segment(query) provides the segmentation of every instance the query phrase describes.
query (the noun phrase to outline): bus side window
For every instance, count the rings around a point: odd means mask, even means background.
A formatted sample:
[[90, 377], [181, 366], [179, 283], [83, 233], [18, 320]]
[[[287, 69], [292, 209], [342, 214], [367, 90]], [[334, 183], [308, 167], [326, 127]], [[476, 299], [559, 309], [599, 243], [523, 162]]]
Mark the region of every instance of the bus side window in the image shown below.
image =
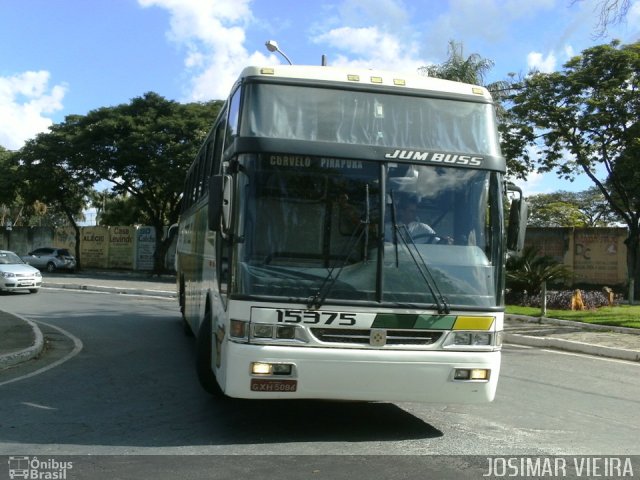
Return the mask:
[[239, 123], [241, 89], [239, 87], [233, 94], [230, 102], [228, 116], [228, 122], [226, 132], [225, 144], [225, 148], [231, 145], [233, 141], [233, 137], [237, 136], [239, 127], [238, 123]]
[[212, 170], [211, 172], [213, 176], [220, 173], [220, 167], [223, 150], [224, 130], [226, 123], [225, 121], [221, 121], [216, 128], [215, 135], [214, 144], [213, 142]]

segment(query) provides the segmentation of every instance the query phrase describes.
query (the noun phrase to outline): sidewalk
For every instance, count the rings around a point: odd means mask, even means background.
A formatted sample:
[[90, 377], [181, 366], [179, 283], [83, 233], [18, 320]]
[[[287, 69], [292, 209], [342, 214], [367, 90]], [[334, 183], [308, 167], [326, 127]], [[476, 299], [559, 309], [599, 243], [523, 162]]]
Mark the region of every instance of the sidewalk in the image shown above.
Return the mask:
[[[508, 344], [516, 344], [544, 348], [551, 348], [606, 357], [640, 362], [640, 329], [620, 328], [586, 324], [546, 318], [542, 319], [512, 315], [505, 315], [504, 342]], [[176, 297], [175, 277], [170, 275], [158, 277], [145, 273], [114, 272], [95, 271], [91, 272], [43, 274], [43, 288], [56, 288], [71, 289], [172, 298]], [[41, 332], [35, 323], [20, 317], [0, 311], [0, 370], [33, 358], [40, 354], [44, 344]]]
[[504, 342], [514, 344], [545, 348], [549, 348], [601, 356], [618, 359], [640, 362], [640, 329], [598, 325], [547, 318], [538, 318], [513, 315], [505, 315]]
[[100, 271], [84, 271], [80, 273], [65, 273], [43, 274], [43, 281], [42, 286], [46, 288], [54, 288], [75, 289], [114, 293], [165, 297], [176, 298], [176, 283], [175, 276], [170, 275], [154, 276], [147, 272], [122, 272]]

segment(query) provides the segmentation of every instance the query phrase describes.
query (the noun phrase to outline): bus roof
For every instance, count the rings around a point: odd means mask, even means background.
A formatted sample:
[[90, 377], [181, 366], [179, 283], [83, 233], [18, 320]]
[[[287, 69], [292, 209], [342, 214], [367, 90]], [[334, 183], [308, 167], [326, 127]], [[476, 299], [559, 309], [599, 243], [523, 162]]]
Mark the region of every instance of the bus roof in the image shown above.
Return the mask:
[[487, 89], [481, 86], [447, 80], [415, 74], [370, 69], [321, 66], [285, 65], [275, 66], [249, 66], [243, 69], [238, 80], [248, 77], [258, 77], [262, 76], [269, 77], [327, 81], [332, 82], [341, 82], [375, 86], [377, 85], [389, 87], [404, 88], [442, 92], [483, 97], [486, 101], [493, 101]]

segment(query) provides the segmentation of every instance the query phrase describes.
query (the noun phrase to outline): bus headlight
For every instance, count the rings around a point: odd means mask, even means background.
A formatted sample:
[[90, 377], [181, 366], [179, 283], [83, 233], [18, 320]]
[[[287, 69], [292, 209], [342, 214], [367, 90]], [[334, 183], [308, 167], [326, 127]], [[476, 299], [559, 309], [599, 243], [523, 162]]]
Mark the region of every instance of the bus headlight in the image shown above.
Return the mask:
[[296, 327], [294, 326], [278, 326], [276, 332], [276, 338], [281, 339], [295, 339], [296, 337]]
[[280, 340], [285, 340], [287, 344], [292, 343], [288, 341], [301, 342], [308, 342], [304, 333], [300, 328], [293, 325], [277, 325], [257, 323], [251, 323], [250, 334], [251, 339], [260, 342], [267, 342], [271, 340], [275, 345]]
[[492, 334], [490, 333], [474, 333], [476, 334], [472, 334], [472, 340], [471, 338], [472, 345], [479, 345], [486, 346], [491, 345], [492, 338]]
[[471, 345], [472, 343], [472, 334], [469, 332], [455, 332], [453, 335], [453, 339], [452, 344], [455, 345]]
[[253, 327], [253, 336], [257, 338], [273, 338], [273, 326], [269, 324], [255, 324]]
[[459, 347], [490, 347], [495, 345], [494, 340], [495, 336], [495, 332], [483, 332], [461, 331], [451, 331], [442, 346], [450, 348]]
[[283, 363], [257, 362], [252, 362], [250, 369], [252, 375], [278, 375], [291, 376], [293, 372], [293, 364]]

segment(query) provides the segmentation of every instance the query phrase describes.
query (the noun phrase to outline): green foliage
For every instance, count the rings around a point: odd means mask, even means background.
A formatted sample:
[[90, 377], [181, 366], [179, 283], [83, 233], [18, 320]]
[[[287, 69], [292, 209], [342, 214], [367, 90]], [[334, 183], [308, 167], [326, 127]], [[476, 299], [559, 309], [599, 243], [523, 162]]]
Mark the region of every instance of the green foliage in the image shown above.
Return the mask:
[[463, 44], [450, 40], [448, 46], [448, 58], [443, 64], [426, 66], [419, 68], [420, 72], [432, 77], [479, 85], [484, 84], [484, 79], [489, 70], [494, 67], [494, 62], [490, 60], [482, 58], [479, 54], [474, 53], [465, 58], [463, 51]]
[[[101, 180], [113, 184], [113, 194], [109, 201], [113, 216], [102, 220], [119, 224], [142, 223], [152, 225], [161, 233], [163, 226], [177, 222], [179, 213], [180, 198], [186, 173], [222, 105], [220, 101], [201, 103], [181, 104], [166, 99], [155, 93], [147, 93], [126, 104], [94, 110], [85, 115], [68, 115], [64, 122], [52, 126], [49, 131], [27, 142], [18, 155], [20, 162], [16, 171], [16, 181], [27, 205], [37, 201], [44, 203], [49, 212], [61, 212], [74, 227], [90, 199], [95, 197], [93, 186]], [[158, 234], [157, 257], [161, 259], [168, 244]], [[0, 163], [5, 160], [0, 153]]]
[[74, 158], [78, 153], [74, 147], [74, 140], [77, 136], [77, 131], [73, 122], [78, 117], [74, 117], [66, 122], [51, 126], [48, 132], [37, 135], [35, 139], [30, 139], [16, 155], [20, 162], [17, 175], [21, 182], [19, 190], [26, 204], [44, 203], [47, 207], [44, 211], [58, 212], [64, 216], [71, 225], [77, 228], [77, 221], [83, 218], [83, 211], [86, 207], [88, 196], [95, 178], [85, 171], [76, 169], [74, 165]]
[[11, 160], [11, 152], [0, 146], [0, 172], [3, 172], [0, 176], [0, 204], [11, 204], [15, 199], [17, 187], [17, 183], [15, 180], [15, 171], [17, 167]]
[[526, 78], [521, 88], [512, 97], [510, 136], [513, 141], [510, 152], [526, 165], [537, 165], [539, 172], [555, 172], [559, 177], [571, 179], [580, 174], [586, 175], [605, 198], [610, 208], [628, 226], [627, 261], [630, 276], [640, 281], [640, 210], [637, 203], [638, 184], [630, 172], [634, 171], [633, 160], [637, 161], [640, 111], [640, 42], [624, 45], [616, 41], [609, 44], [589, 48], [565, 64], [562, 71], [551, 73], [535, 73]]
[[102, 192], [96, 192], [91, 198], [92, 206], [97, 210], [97, 224], [104, 226], [131, 225], [149, 225], [151, 221], [139, 204], [138, 199], [130, 195], [121, 194], [117, 194], [113, 192], [106, 191]]
[[528, 225], [535, 227], [606, 227], [614, 224], [620, 220], [610, 209], [608, 203], [598, 188], [593, 187], [583, 192], [575, 192], [559, 191], [549, 194], [540, 194], [527, 197], [529, 208]]
[[525, 247], [520, 257], [511, 257], [507, 260], [506, 267], [506, 283], [508, 288], [515, 293], [521, 293], [526, 292], [530, 295], [534, 295], [540, 292], [543, 282], [551, 283], [562, 282], [571, 278], [571, 272], [565, 265], [559, 264], [554, 258], [547, 256], [540, 256], [535, 248], [531, 247]]
[[[547, 309], [546, 317], [557, 319], [576, 321], [595, 324], [636, 328], [640, 328], [640, 306], [621, 305], [612, 307], [602, 307], [595, 310], [580, 310], [578, 311]], [[541, 317], [541, 311], [539, 307], [508, 306], [506, 309], [507, 314], [532, 316], [533, 317]]]
[[84, 152], [75, 159], [76, 168], [91, 172], [97, 179], [110, 182], [115, 193], [133, 197], [139, 220], [147, 219], [151, 225], [158, 227], [177, 222], [180, 198], [186, 173], [221, 106], [221, 102], [181, 104], [166, 99], [154, 93], [148, 93], [141, 97], [135, 98], [128, 104], [102, 108], [89, 112], [79, 123], [78, 150]]

